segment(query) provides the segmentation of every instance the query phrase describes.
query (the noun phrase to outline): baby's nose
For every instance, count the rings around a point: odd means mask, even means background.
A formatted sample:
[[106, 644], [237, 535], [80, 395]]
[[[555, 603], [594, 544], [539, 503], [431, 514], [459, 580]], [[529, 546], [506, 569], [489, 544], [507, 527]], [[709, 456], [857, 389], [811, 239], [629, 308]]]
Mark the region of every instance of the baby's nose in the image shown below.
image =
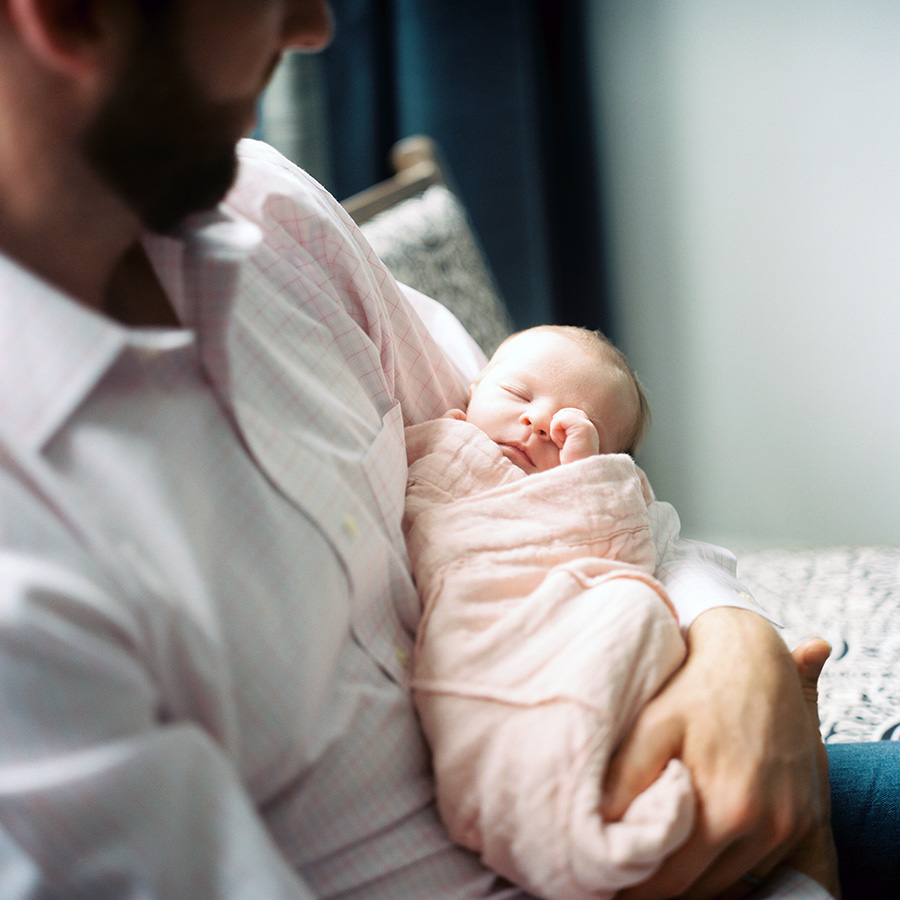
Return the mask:
[[549, 437], [550, 427], [550, 423], [552, 416], [547, 409], [545, 410], [540, 407], [532, 407], [523, 414], [523, 422], [532, 429], [534, 433], [543, 438]]

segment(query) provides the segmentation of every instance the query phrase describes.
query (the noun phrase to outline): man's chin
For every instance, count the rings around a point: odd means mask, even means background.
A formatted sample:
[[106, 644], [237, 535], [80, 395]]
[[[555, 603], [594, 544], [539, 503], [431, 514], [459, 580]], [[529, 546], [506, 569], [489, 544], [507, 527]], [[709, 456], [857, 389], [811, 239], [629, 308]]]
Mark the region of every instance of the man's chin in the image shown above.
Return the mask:
[[215, 168], [207, 168], [201, 173], [184, 173], [171, 179], [164, 193], [133, 199], [145, 227], [154, 233], [164, 234], [172, 231], [191, 215], [214, 209], [226, 196], [234, 183], [237, 172], [237, 156], [232, 152], [227, 162], [223, 157]]

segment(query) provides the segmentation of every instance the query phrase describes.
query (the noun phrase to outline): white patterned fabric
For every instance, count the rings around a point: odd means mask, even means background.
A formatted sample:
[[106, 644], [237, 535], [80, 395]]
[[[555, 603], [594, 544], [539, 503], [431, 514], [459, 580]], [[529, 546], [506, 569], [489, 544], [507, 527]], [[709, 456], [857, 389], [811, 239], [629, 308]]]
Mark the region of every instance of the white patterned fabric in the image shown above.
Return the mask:
[[453, 194], [443, 185], [433, 185], [419, 197], [404, 202], [364, 224], [362, 230], [376, 252], [398, 280], [441, 302], [455, 315], [489, 357], [512, 330], [511, 322], [462, 206]]
[[739, 557], [739, 575], [754, 592], [760, 604], [785, 626], [784, 637], [791, 647], [807, 636], [820, 636], [832, 643], [833, 653], [819, 681], [819, 709], [823, 737], [830, 742], [873, 740], [900, 740], [900, 547], [874, 547], [759, 550]]

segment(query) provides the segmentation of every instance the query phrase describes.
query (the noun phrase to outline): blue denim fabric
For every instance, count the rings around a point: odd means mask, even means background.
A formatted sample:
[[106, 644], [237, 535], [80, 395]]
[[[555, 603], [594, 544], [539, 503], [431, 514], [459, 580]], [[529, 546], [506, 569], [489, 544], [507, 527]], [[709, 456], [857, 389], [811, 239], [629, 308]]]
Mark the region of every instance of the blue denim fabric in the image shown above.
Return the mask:
[[838, 853], [844, 900], [898, 900], [900, 896], [900, 741], [882, 741], [874, 743], [828, 744], [832, 800], [832, 823]]

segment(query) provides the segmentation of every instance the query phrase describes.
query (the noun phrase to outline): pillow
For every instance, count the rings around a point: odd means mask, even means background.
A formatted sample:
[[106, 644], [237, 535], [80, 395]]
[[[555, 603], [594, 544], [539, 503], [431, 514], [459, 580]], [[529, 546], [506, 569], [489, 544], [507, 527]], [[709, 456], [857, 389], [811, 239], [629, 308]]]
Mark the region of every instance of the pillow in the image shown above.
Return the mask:
[[437, 300], [453, 313], [488, 356], [513, 330], [511, 321], [460, 201], [444, 185], [432, 185], [419, 196], [402, 202], [364, 223], [361, 228], [370, 244], [397, 280]]

